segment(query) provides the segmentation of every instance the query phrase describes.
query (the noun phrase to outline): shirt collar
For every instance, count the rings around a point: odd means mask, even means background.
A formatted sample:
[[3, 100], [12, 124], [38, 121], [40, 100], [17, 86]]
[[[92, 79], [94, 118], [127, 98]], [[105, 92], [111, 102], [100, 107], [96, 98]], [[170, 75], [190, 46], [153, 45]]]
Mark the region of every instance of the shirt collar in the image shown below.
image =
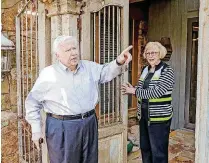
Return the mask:
[[74, 74], [78, 72], [82, 65], [81, 61], [79, 60], [77, 67], [74, 73]]
[[65, 71], [67, 71], [68, 67], [67, 67], [59, 61], [57, 63], [60, 68]]
[[[59, 61], [58, 60], [58, 65], [62, 70], [66, 71], [70, 71], [68, 67], [63, 64]], [[76, 69], [74, 73], [75, 73], [79, 70], [82, 65], [81, 61], [79, 61], [79, 62]]]
[[[163, 64], [163, 62], [161, 60], [160, 62], [157, 66], [156, 64], [155, 71], [156, 71], [160, 69]], [[149, 64], [148, 69], [149, 70], [150, 70], [151, 66]]]

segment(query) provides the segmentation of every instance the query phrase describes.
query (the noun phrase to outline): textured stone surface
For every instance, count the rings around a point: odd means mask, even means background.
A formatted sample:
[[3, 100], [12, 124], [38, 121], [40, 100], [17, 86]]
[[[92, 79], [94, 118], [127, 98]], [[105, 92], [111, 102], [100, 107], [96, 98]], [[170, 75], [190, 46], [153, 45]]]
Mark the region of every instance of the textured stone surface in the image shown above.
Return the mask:
[[10, 101], [11, 105], [14, 105], [12, 106], [17, 105], [17, 93], [14, 91], [10, 93]]
[[[15, 31], [15, 17], [17, 14], [17, 5], [13, 7], [8, 9], [2, 10], [3, 14], [2, 12], [2, 31], [7, 31], [5, 30], [11, 31]], [[11, 0], [11, 2], [10, 0], [11, 4], [5, 4], [4, 8], [5, 7], [9, 7], [16, 2], [14, 1], [16, 0]]]
[[13, 120], [16, 120], [17, 118], [17, 113], [14, 113], [10, 111], [1, 111], [1, 122]]
[[13, 106], [11, 106], [10, 109], [12, 112], [17, 112], [17, 106], [15, 105]]
[[17, 119], [17, 115], [14, 113], [6, 111], [2, 111], [1, 114], [1, 145], [2, 159], [2, 163], [18, 163], [18, 134]]
[[10, 108], [10, 98], [9, 94], [1, 94], [1, 109], [2, 111], [7, 110], [11, 109]]
[[1, 83], [1, 93], [9, 93], [9, 82], [8, 78], [4, 78], [4, 80], [2, 77], [3, 81]]
[[[7, 77], [5, 77], [1, 87], [2, 88], [1, 97], [1, 151], [2, 155], [1, 157], [2, 163], [18, 163], [18, 142], [17, 121], [17, 114], [16, 114], [10, 111], [12, 111], [17, 112], [16, 89], [17, 91], [15, 71], [16, 63], [16, 52], [17, 51], [13, 50], [9, 52], [11, 55], [11, 60], [12, 72], [7, 74]], [[2, 9], [1, 12], [2, 20], [1, 18], [2, 26], [2, 33], [8, 38], [15, 43], [16, 43], [16, 34], [15, 29], [16, 31], [15, 22], [15, 17], [17, 13], [18, 4], [14, 5], [19, 0], [5, 0], [1, 2], [2, 6], [2, 8], [7, 8], [13, 6], [12, 8], [6, 9]]]
[[[185, 129], [180, 129], [178, 130], [173, 131], [170, 133], [169, 146], [169, 163], [194, 163], [195, 157], [195, 149], [194, 140], [195, 142], [194, 135], [194, 131]], [[139, 149], [138, 151], [132, 152], [128, 155], [128, 163], [142, 163], [141, 153]]]

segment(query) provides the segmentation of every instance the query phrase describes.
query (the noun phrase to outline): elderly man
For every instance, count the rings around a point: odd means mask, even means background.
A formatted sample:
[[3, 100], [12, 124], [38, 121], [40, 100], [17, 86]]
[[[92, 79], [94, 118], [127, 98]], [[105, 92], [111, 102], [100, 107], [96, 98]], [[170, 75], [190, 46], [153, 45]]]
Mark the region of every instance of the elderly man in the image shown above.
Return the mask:
[[121, 65], [129, 63], [132, 59], [129, 51], [132, 47], [131, 45], [121, 53], [117, 58], [117, 59], [107, 64], [102, 65], [86, 60], [79, 60], [79, 53], [76, 39], [71, 36], [60, 36], [55, 39], [53, 46], [53, 51], [56, 56], [58, 61], [54, 64], [43, 69], [38, 78], [34, 86], [30, 92], [25, 102], [26, 112], [26, 119], [30, 124], [32, 128], [32, 139], [39, 150], [39, 140], [42, 136], [41, 129], [40, 111], [42, 106], [47, 115], [46, 124], [46, 138], [50, 161], [52, 163], [98, 163], [98, 130], [97, 121], [94, 108], [98, 102], [98, 84], [108, 82], [121, 73]]

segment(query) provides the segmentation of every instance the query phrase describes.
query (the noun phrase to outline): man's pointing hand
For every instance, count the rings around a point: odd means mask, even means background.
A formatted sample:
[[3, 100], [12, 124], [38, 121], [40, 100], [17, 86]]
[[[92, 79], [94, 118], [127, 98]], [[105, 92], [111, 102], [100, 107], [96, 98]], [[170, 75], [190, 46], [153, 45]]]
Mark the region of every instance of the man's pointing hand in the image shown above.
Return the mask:
[[128, 47], [124, 50], [123, 51], [117, 58], [118, 59], [116, 59], [119, 64], [123, 65], [124, 63], [127, 64], [132, 60], [132, 57], [130, 53], [128, 52], [134, 47], [132, 45]]

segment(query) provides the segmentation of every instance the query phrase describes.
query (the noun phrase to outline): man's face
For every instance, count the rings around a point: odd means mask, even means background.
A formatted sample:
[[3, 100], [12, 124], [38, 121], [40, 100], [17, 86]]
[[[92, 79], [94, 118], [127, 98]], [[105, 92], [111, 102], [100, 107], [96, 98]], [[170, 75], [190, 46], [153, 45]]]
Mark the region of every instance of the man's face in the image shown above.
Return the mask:
[[57, 57], [60, 62], [72, 70], [75, 70], [77, 65], [78, 65], [79, 59], [79, 54], [77, 45], [72, 41], [68, 41], [70, 40], [64, 42], [59, 45], [59, 49], [57, 53]]

